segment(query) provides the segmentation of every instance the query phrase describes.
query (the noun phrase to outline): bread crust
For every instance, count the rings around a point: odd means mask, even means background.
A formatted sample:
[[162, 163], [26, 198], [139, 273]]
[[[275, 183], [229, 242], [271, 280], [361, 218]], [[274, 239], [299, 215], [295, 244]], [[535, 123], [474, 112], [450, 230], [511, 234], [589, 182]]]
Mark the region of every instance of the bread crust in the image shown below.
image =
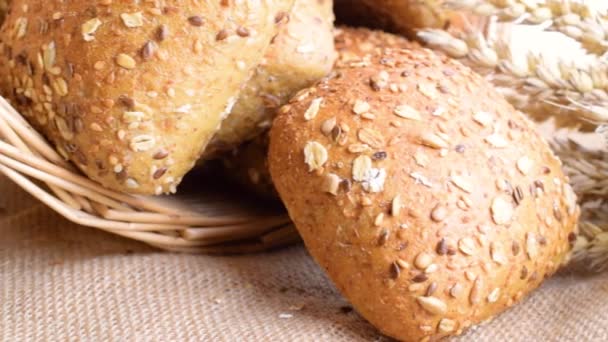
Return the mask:
[[277, 109], [284, 104], [298, 91], [311, 85], [330, 72], [336, 59], [336, 53], [334, 48], [333, 29], [334, 16], [332, 0], [296, 0], [287, 24], [282, 27], [269, 48], [262, 63], [257, 67], [254, 75], [243, 89], [231, 113], [221, 126], [205, 154], [211, 156], [220, 151], [234, 148], [246, 141], [253, 139], [269, 128]]
[[516, 303], [558, 269], [569, 253], [579, 211], [574, 194], [560, 168], [560, 163], [529, 121], [504, 100], [486, 81], [459, 63], [420, 48], [405, 50], [388, 48], [342, 66], [329, 78], [301, 93], [282, 109], [271, 130], [269, 165], [273, 181], [310, 253], [359, 312], [382, 332], [403, 341], [426, 341], [461, 333], [465, 329], [490, 318]]
[[175, 191], [183, 175], [191, 169], [236, 99], [241, 86], [262, 58], [272, 38], [293, 4], [293, 0], [269, 0], [250, 2], [235, 0], [211, 1], [189, 1], [167, 0], [162, 3], [151, 1], [135, 2], [113, 1], [48, 1], [16, 0], [0, 35], [1, 44], [0, 67], [3, 75], [8, 75], [0, 87], [2, 94], [10, 98], [26, 118], [52, 141], [63, 156], [72, 160], [86, 175], [111, 189], [137, 194], [157, 194]]

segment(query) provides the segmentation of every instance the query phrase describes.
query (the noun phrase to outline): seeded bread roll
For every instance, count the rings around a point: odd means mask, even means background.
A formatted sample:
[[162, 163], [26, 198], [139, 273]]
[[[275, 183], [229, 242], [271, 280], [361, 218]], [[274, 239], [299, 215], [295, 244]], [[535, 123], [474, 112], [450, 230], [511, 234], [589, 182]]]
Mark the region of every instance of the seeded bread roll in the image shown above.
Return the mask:
[[336, 57], [333, 40], [333, 27], [334, 17], [332, 0], [296, 0], [287, 25], [282, 27], [267, 52], [263, 61], [257, 68], [255, 74], [242, 91], [239, 98], [227, 119], [223, 122], [221, 128], [214, 137], [206, 155], [211, 155], [218, 151], [232, 149], [244, 142], [254, 138], [268, 129], [277, 109], [298, 91], [311, 85], [330, 72]]
[[428, 341], [459, 333], [468, 327], [488, 319], [516, 303], [558, 269], [568, 256], [575, 235], [578, 210], [575, 196], [560, 168], [560, 163], [529, 121], [512, 107], [482, 78], [460, 64], [423, 49], [387, 50], [336, 71], [336, 76], [317, 84], [281, 110], [271, 129], [269, 164], [271, 175], [280, 196], [311, 254], [360, 313], [386, 335], [405, 341]]
[[291, 8], [293, 0], [234, 1], [180, 1], [176, 0], [139, 2], [111, 1], [50, 1], [16, 0], [0, 35], [1, 44], [0, 71], [8, 78], [0, 88], [2, 93], [13, 101], [30, 122], [49, 137], [63, 156], [70, 159], [89, 177], [112, 189], [138, 194], [158, 194], [174, 191], [184, 174], [191, 169], [236, 99], [241, 86], [260, 62], [273, 36]]
[[336, 0], [335, 6], [337, 15], [340, 20], [346, 23], [370, 26], [374, 28], [386, 29], [408, 35], [409, 37], [414, 38], [416, 29], [425, 28], [443, 28], [450, 24], [450, 13], [444, 6], [445, 0]]

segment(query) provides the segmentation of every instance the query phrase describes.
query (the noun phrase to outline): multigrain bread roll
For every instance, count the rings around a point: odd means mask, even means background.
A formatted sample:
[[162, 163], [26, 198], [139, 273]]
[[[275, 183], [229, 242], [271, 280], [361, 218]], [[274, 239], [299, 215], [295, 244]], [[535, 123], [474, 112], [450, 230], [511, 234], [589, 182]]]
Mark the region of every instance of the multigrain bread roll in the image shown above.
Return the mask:
[[53, 1], [15, 0], [0, 34], [0, 71], [3, 76], [0, 86], [1, 93], [9, 97], [27, 119], [50, 138], [62, 155], [70, 159], [89, 177], [112, 189], [138, 194], [158, 194], [174, 191], [183, 176], [193, 165], [236, 100], [241, 86], [260, 62], [279, 27], [287, 18], [294, 0], [152, 1], [131, 2], [119, 1]]
[[[273, 198], [277, 197], [267, 165], [268, 139], [268, 134], [264, 133], [253, 140], [243, 144], [222, 157], [222, 162], [227, 176], [253, 192], [265, 198]], [[335, 29], [335, 47], [338, 52], [337, 69], [346, 66], [350, 63], [358, 63], [362, 60], [369, 59], [372, 54], [381, 51], [386, 48], [411, 48], [420, 47], [417, 43], [406, 40], [402, 37], [380, 31], [376, 31], [363, 28], [355, 28], [343, 27]]]
[[272, 179], [295, 224], [311, 254], [360, 313], [385, 334], [404, 341], [428, 341], [459, 333], [468, 327], [489, 319], [519, 301], [555, 271], [567, 258], [575, 235], [578, 212], [575, 196], [560, 168], [560, 163], [529, 121], [512, 107], [482, 78], [460, 64], [423, 49], [387, 50], [338, 70], [335, 76], [315, 85], [282, 109], [271, 130], [269, 163]]
[[451, 12], [443, 7], [445, 0], [335, 0], [335, 4], [336, 14], [342, 23], [350, 24], [365, 25], [380, 29], [386, 29], [408, 35], [411, 38], [415, 38], [415, 29], [426, 28], [444, 28], [449, 25]]
[[230, 115], [222, 124], [205, 154], [210, 157], [218, 151], [232, 149], [244, 142], [254, 138], [269, 128], [277, 109], [298, 91], [311, 85], [330, 72], [336, 58], [333, 40], [333, 27], [334, 17], [332, 0], [296, 0], [287, 24], [282, 27], [270, 46], [262, 63], [257, 67], [254, 75], [244, 88]]

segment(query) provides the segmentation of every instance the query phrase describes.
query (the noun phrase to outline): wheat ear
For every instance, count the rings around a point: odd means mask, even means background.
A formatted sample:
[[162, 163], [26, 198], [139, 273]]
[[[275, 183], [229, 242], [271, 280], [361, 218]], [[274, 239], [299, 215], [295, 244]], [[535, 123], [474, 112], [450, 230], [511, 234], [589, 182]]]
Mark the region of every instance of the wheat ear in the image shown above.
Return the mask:
[[[428, 45], [462, 61], [484, 76], [497, 87], [515, 107], [540, 120], [553, 116], [557, 116], [559, 126], [567, 127], [589, 125], [594, 126], [608, 122], [608, 63], [597, 56], [577, 51], [583, 55], [586, 63], [582, 64], [577, 60], [560, 59], [555, 52], [550, 54], [528, 51], [517, 51], [512, 48], [512, 33], [514, 29], [533, 29], [532, 27], [509, 23], [501, 24], [491, 20], [483, 31], [476, 30], [456, 32], [452, 34], [439, 29], [425, 29], [418, 32], [418, 37]], [[572, 39], [554, 32], [573, 43]]]
[[582, 43], [582, 46], [590, 52], [599, 55], [605, 54], [608, 50], [608, 10], [595, 7], [584, 1], [560, 0], [545, 0], [541, 1], [519, 0], [448, 0], [444, 6], [457, 10], [465, 10], [481, 16], [494, 16], [503, 21], [514, 21], [534, 24], [547, 23], [546, 29], [560, 32]]

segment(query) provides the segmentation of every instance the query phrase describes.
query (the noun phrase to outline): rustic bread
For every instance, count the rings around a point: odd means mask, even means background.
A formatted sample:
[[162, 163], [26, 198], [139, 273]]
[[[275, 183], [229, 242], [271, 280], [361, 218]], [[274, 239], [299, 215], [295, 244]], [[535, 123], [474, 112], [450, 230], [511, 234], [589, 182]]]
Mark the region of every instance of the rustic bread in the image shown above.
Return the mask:
[[268, 129], [277, 109], [284, 104], [298, 91], [311, 85], [330, 72], [336, 57], [332, 35], [334, 18], [332, 0], [296, 0], [287, 25], [282, 27], [270, 46], [262, 63], [257, 67], [254, 75], [241, 92], [239, 98], [227, 119], [223, 121], [221, 128], [214, 137], [205, 155], [210, 156], [221, 150], [231, 149], [248, 140], [252, 139]]
[[51, 1], [15, 0], [0, 34], [0, 72], [7, 76], [0, 86], [1, 93], [10, 98], [27, 119], [50, 138], [62, 155], [72, 160], [85, 174], [109, 188], [132, 193], [157, 194], [174, 191], [184, 174], [191, 168], [235, 102], [240, 88], [260, 62], [280, 24], [286, 20], [294, 0], [265, 0], [245, 3], [233, 0], [213, 1], [179, 1], [175, 0], [131, 2], [117, 1]]
[[560, 168], [560, 163], [529, 121], [512, 107], [483, 79], [461, 64], [423, 49], [386, 50], [338, 70], [335, 75], [302, 92], [288, 105], [282, 108], [271, 130], [269, 165], [272, 179], [295, 224], [311, 254], [360, 313], [386, 335], [405, 341], [426, 341], [460, 333], [466, 328], [490, 318], [516, 303], [554, 272], [567, 259], [575, 235], [578, 212], [575, 196]]

